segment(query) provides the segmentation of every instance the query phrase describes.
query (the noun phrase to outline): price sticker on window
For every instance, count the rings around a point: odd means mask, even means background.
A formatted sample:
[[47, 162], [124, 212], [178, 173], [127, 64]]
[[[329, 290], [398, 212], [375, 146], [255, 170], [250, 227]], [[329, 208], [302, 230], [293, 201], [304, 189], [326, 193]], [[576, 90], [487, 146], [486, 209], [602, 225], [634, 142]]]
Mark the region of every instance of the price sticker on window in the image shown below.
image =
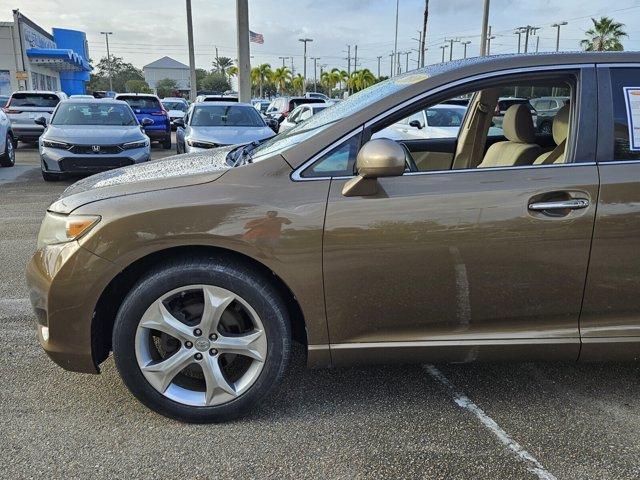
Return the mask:
[[624, 87], [624, 93], [626, 105], [628, 129], [629, 129], [629, 149], [632, 151], [640, 151], [640, 87]]

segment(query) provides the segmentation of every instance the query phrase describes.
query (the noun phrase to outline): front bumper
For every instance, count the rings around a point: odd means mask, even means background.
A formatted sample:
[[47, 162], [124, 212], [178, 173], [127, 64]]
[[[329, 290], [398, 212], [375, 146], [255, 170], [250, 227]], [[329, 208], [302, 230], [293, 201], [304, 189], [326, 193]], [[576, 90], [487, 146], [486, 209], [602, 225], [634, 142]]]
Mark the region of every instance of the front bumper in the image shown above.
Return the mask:
[[11, 127], [15, 137], [21, 140], [27, 139], [32, 140], [36, 140], [41, 136], [44, 131], [44, 127], [40, 125], [34, 124], [25, 124], [12, 122]]
[[116, 154], [75, 154], [65, 150], [46, 147], [40, 147], [40, 153], [43, 170], [48, 172], [63, 173], [95, 173], [124, 166], [145, 162], [150, 159], [150, 147], [143, 147], [134, 149], [126, 150]]
[[88, 373], [99, 373], [98, 367], [93, 360], [92, 351], [91, 333], [93, 313], [97, 302], [108, 281], [109, 275], [116, 271], [114, 264], [84, 249], [76, 241], [62, 244], [45, 246], [36, 252], [27, 266], [26, 275], [30, 298], [37, 320], [37, 337], [42, 347], [52, 360], [66, 370]]

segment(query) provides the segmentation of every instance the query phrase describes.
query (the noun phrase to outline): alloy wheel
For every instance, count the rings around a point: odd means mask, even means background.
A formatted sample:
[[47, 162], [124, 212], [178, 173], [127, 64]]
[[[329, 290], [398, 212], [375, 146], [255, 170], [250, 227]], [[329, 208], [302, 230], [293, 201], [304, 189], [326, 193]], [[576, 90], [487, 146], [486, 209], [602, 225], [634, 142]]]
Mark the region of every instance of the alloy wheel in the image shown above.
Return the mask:
[[267, 353], [267, 340], [263, 325], [256, 311], [240, 296], [226, 289], [210, 285], [190, 285], [173, 290], [154, 301], [143, 314], [136, 331], [135, 352], [139, 368], [150, 385], [167, 398], [182, 404], [196, 406], [214, 406], [229, 402], [246, 392], [257, 380], [263, 368]]

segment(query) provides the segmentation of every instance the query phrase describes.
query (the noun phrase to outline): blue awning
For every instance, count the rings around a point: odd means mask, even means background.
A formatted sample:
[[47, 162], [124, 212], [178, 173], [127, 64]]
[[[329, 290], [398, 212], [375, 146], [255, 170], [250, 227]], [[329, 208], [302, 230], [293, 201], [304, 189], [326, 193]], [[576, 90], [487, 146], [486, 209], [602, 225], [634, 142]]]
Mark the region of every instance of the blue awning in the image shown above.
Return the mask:
[[41, 64], [55, 70], [62, 71], [92, 71], [91, 65], [83, 58], [72, 50], [68, 49], [51, 49], [33, 48], [27, 50], [26, 53], [31, 62]]

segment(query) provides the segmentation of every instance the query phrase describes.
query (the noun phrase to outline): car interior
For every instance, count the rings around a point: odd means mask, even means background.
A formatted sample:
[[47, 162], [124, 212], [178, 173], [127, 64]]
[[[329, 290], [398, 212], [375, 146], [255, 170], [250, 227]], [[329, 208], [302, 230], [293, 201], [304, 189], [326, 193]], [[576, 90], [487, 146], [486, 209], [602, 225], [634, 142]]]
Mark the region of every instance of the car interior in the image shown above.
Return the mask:
[[[576, 103], [571, 100], [557, 112], [553, 120], [552, 135], [538, 131], [535, 121], [535, 110], [522, 103], [515, 103], [507, 108], [498, 128], [494, 118], [498, 99], [505, 97], [528, 97], [548, 95], [559, 91], [573, 100], [575, 93], [575, 79], [570, 76], [522, 79], [509, 82], [490, 85], [472, 92], [467, 91], [455, 92], [455, 96], [473, 94], [457, 137], [452, 134], [451, 138], [394, 139], [402, 144], [407, 153], [407, 171], [416, 172], [503, 167], [515, 167], [564, 163], [566, 158], [565, 152], [571, 139], [571, 119], [575, 114], [571, 107]], [[400, 111], [403, 116], [391, 115], [371, 129], [372, 135], [398, 121], [406, 121], [419, 112], [435, 104], [416, 104], [414, 108]], [[444, 103], [448, 100], [444, 98], [436, 103]]]

